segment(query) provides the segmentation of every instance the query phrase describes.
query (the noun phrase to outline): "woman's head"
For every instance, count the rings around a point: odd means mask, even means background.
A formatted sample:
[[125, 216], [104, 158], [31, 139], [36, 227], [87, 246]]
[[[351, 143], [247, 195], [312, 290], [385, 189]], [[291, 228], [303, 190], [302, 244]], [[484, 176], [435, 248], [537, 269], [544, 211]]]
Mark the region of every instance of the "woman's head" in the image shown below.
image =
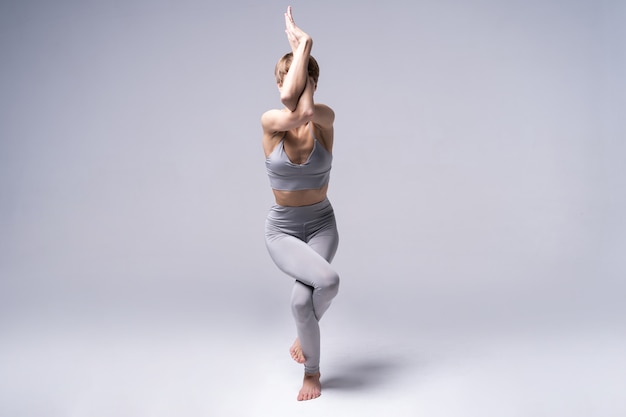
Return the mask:
[[[276, 65], [275, 69], [275, 73], [276, 81], [279, 86], [282, 86], [283, 80], [289, 69], [291, 65], [293, 58], [293, 53], [290, 52], [286, 54], [280, 59]], [[319, 77], [319, 67], [317, 62], [313, 56], [309, 56], [308, 65], [308, 75], [313, 78], [316, 85]]]

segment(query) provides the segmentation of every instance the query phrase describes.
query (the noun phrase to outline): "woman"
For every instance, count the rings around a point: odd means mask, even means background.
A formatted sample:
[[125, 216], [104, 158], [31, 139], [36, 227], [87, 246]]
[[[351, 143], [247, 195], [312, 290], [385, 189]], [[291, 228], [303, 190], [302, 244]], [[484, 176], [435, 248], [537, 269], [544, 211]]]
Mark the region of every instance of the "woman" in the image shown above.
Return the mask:
[[321, 395], [319, 364], [320, 356], [320, 332], [318, 323], [338, 291], [339, 277], [330, 265], [338, 244], [338, 236], [333, 209], [327, 198], [328, 184], [332, 158], [334, 112], [328, 106], [314, 103], [313, 97], [317, 84], [319, 68], [314, 58], [310, 56], [312, 45], [312, 38], [296, 26], [289, 6], [285, 14], [286, 32], [292, 51], [278, 61], [275, 71], [276, 79], [284, 109], [269, 110], [262, 115], [263, 141], [267, 171], [276, 202], [269, 212], [266, 223], [266, 245], [273, 260], [282, 271], [295, 279], [292, 295], [291, 306], [297, 329], [297, 337], [290, 350], [293, 359], [304, 366], [304, 376], [303, 385], [297, 397], [299, 401], [314, 399]]

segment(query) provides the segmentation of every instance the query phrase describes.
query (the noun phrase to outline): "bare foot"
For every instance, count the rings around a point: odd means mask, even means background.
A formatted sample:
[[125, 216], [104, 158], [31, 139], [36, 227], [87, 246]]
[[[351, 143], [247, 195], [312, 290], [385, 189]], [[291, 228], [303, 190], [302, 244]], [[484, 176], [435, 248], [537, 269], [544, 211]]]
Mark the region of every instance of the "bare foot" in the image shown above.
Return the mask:
[[319, 397], [321, 394], [320, 372], [311, 375], [307, 374], [304, 375], [303, 385], [298, 395], [297, 400], [300, 401], [311, 400]]
[[290, 348], [290, 353], [292, 358], [298, 363], [303, 364], [306, 360], [302, 351], [299, 339], [297, 338], [296, 338], [293, 344]]

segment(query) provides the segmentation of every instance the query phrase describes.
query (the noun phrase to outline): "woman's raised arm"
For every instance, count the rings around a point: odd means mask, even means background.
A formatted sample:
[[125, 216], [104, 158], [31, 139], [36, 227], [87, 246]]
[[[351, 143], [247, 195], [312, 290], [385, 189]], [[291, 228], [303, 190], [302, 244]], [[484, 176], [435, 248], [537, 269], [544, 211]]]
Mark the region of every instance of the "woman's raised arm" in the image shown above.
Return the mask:
[[313, 100], [315, 85], [312, 79], [307, 79], [305, 88], [296, 107], [293, 111], [281, 110], [276, 109], [265, 112], [261, 119], [262, 126], [265, 133], [274, 134], [277, 132], [283, 132], [303, 125], [315, 118], [316, 110]]
[[292, 14], [291, 5], [285, 14], [286, 32], [293, 54], [293, 59], [289, 69], [283, 80], [280, 91], [281, 101], [289, 110], [294, 111], [297, 107], [301, 96], [308, 82], [308, 64], [313, 42], [311, 37], [295, 25]]

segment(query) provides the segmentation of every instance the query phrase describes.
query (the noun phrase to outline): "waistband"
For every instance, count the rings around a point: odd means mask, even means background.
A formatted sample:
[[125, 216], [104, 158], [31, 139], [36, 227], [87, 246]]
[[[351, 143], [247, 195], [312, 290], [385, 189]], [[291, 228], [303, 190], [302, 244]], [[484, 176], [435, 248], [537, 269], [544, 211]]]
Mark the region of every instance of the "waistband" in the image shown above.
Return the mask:
[[328, 198], [325, 199], [317, 203], [305, 206], [284, 206], [276, 204], [271, 207], [270, 212], [271, 217], [273, 213], [279, 217], [288, 216], [296, 216], [299, 218], [315, 218], [328, 212], [333, 210], [332, 206]]

